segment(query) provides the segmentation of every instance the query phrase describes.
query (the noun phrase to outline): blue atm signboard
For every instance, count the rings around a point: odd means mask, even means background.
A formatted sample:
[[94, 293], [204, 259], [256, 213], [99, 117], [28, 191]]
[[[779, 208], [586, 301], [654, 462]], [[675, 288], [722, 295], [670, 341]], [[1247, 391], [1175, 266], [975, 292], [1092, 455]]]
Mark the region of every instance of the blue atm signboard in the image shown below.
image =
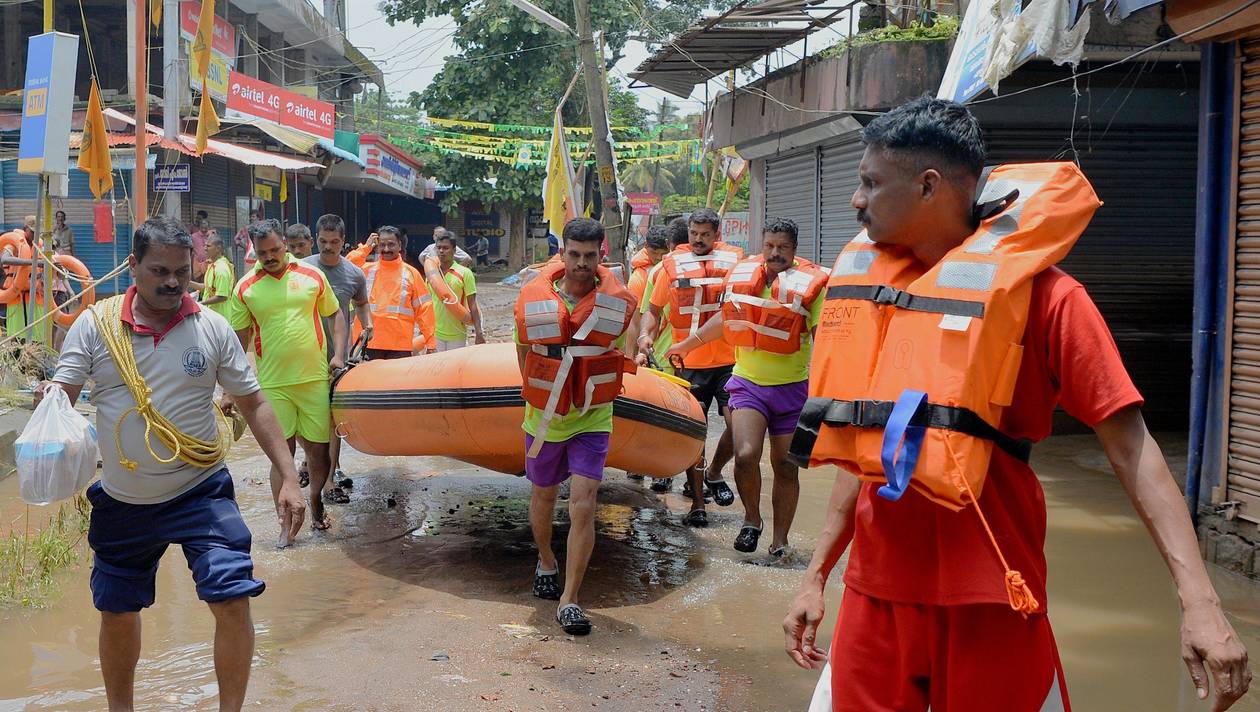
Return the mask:
[[78, 36], [56, 32], [51, 32], [30, 37], [28, 41], [27, 63], [23, 95], [23, 107], [18, 155], [18, 172], [25, 174], [66, 174], [69, 167], [69, 139], [78, 53]]

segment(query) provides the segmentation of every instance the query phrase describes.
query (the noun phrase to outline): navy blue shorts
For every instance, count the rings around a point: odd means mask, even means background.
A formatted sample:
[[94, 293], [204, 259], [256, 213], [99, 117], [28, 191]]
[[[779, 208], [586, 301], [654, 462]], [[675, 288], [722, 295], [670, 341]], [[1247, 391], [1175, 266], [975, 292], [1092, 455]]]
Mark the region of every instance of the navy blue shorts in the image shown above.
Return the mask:
[[228, 470], [224, 467], [191, 490], [168, 502], [148, 505], [133, 505], [111, 498], [96, 481], [85, 492], [92, 506], [88, 540], [95, 556], [90, 582], [95, 607], [101, 611], [117, 613], [137, 612], [155, 602], [155, 579], [160, 559], [170, 544], [181, 544], [201, 600], [212, 603], [244, 596], [258, 596], [266, 585], [253, 577], [253, 565], [250, 552], [252, 538], [234, 498], [234, 487]]

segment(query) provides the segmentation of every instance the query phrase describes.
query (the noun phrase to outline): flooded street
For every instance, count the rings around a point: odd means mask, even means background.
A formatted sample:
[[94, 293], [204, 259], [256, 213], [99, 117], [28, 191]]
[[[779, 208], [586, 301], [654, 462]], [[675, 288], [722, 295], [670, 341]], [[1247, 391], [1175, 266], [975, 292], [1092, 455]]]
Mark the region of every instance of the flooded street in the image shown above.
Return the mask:
[[[711, 527], [696, 531], [679, 525], [688, 503], [676, 492], [662, 497], [611, 469], [600, 492], [595, 552], [582, 596], [597, 627], [589, 638], [569, 638], [553, 622], [554, 604], [534, 599], [529, 591], [535, 554], [527, 523], [528, 482], [442, 458], [377, 458], [349, 452], [342, 466], [354, 482], [350, 505], [329, 507], [335, 522], [330, 534], [303, 532], [296, 547], [278, 552], [265, 462], [247, 436], [234, 452], [231, 467], [241, 508], [254, 533], [256, 573], [269, 587], [253, 604], [258, 647], [247, 706], [267, 710], [804, 710], [817, 677], [794, 666], [783, 652], [780, 624], [823, 521], [832, 475], [821, 471], [803, 472], [801, 501], [789, 554], [782, 563], [737, 553], [730, 547], [742, 518], [739, 507], [710, 507]], [[1033, 462], [1044, 483], [1049, 510], [1050, 609], [1076, 710], [1186, 712], [1210, 707], [1197, 701], [1178, 654], [1178, 609], [1168, 573], [1092, 436], [1064, 436], [1038, 446]], [[103, 710], [104, 693], [96, 660], [97, 620], [88, 589], [89, 553], [59, 577], [59, 591], [44, 608], [0, 610], [0, 710]], [[211, 616], [196, 598], [182, 553], [171, 549], [158, 574], [157, 605], [145, 612], [137, 692], [140, 710], [215, 709]], [[1255, 656], [1260, 654], [1260, 585], [1212, 570], [1232, 621]], [[22, 521], [15, 476], [0, 481], [0, 522]], [[1184, 470], [1184, 433], [1161, 436], [1174, 471]], [[831, 585], [825, 639], [829, 639], [840, 594], [838, 569]], [[1260, 712], [1260, 695], [1254, 692], [1234, 709]], [[568, 529], [561, 506], [556, 536], [559, 548]], [[485, 290], [504, 303], [509, 290]]]

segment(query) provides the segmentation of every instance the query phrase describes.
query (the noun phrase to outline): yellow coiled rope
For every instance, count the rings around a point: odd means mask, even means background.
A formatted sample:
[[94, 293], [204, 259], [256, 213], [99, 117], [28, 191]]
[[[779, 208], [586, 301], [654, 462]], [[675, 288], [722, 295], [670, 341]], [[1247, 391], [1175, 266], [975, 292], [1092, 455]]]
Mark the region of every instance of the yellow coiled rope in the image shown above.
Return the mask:
[[[129, 330], [123, 323], [121, 315], [123, 296], [119, 295], [100, 302], [90, 308], [97, 327], [121, 377], [132, 395], [136, 405], [122, 414], [116, 425], [114, 434], [117, 454], [121, 465], [129, 471], [135, 471], [139, 463], [124, 456], [120, 435], [122, 422], [134, 411], [145, 423], [145, 444], [150, 455], [158, 462], [168, 464], [178, 458], [195, 467], [207, 468], [223, 460], [229, 451], [232, 441], [232, 427], [217, 404], [213, 405], [221, 421], [217, 438], [213, 441], [194, 438], [182, 432], [159, 412], [151, 400], [152, 391], [138, 371]], [[153, 433], [172, 454], [168, 459], [158, 455], [152, 446], [151, 437]]]

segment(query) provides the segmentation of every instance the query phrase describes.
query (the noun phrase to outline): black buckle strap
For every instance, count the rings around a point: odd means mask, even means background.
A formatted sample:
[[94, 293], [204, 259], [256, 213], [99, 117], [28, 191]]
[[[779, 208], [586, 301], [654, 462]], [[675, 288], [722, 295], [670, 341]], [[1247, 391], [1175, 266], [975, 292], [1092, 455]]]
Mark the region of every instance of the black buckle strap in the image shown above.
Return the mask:
[[985, 307], [983, 302], [920, 296], [888, 285], [837, 285], [827, 288], [826, 299], [857, 299], [871, 301], [878, 304], [892, 306], [910, 311], [928, 312], [968, 317], [983, 318]]
[[[895, 402], [869, 400], [847, 401], [817, 397], [808, 399], [803, 407], [788, 455], [798, 464], [807, 467], [823, 423], [835, 427], [884, 427], [891, 415]], [[1030, 440], [1013, 438], [994, 427], [973, 411], [963, 408], [930, 403], [924, 404], [911, 419], [912, 425], [950, 430], [991, 441], [1010, 456], [1026, 463], [1030, 459], [1032, 444]]]

